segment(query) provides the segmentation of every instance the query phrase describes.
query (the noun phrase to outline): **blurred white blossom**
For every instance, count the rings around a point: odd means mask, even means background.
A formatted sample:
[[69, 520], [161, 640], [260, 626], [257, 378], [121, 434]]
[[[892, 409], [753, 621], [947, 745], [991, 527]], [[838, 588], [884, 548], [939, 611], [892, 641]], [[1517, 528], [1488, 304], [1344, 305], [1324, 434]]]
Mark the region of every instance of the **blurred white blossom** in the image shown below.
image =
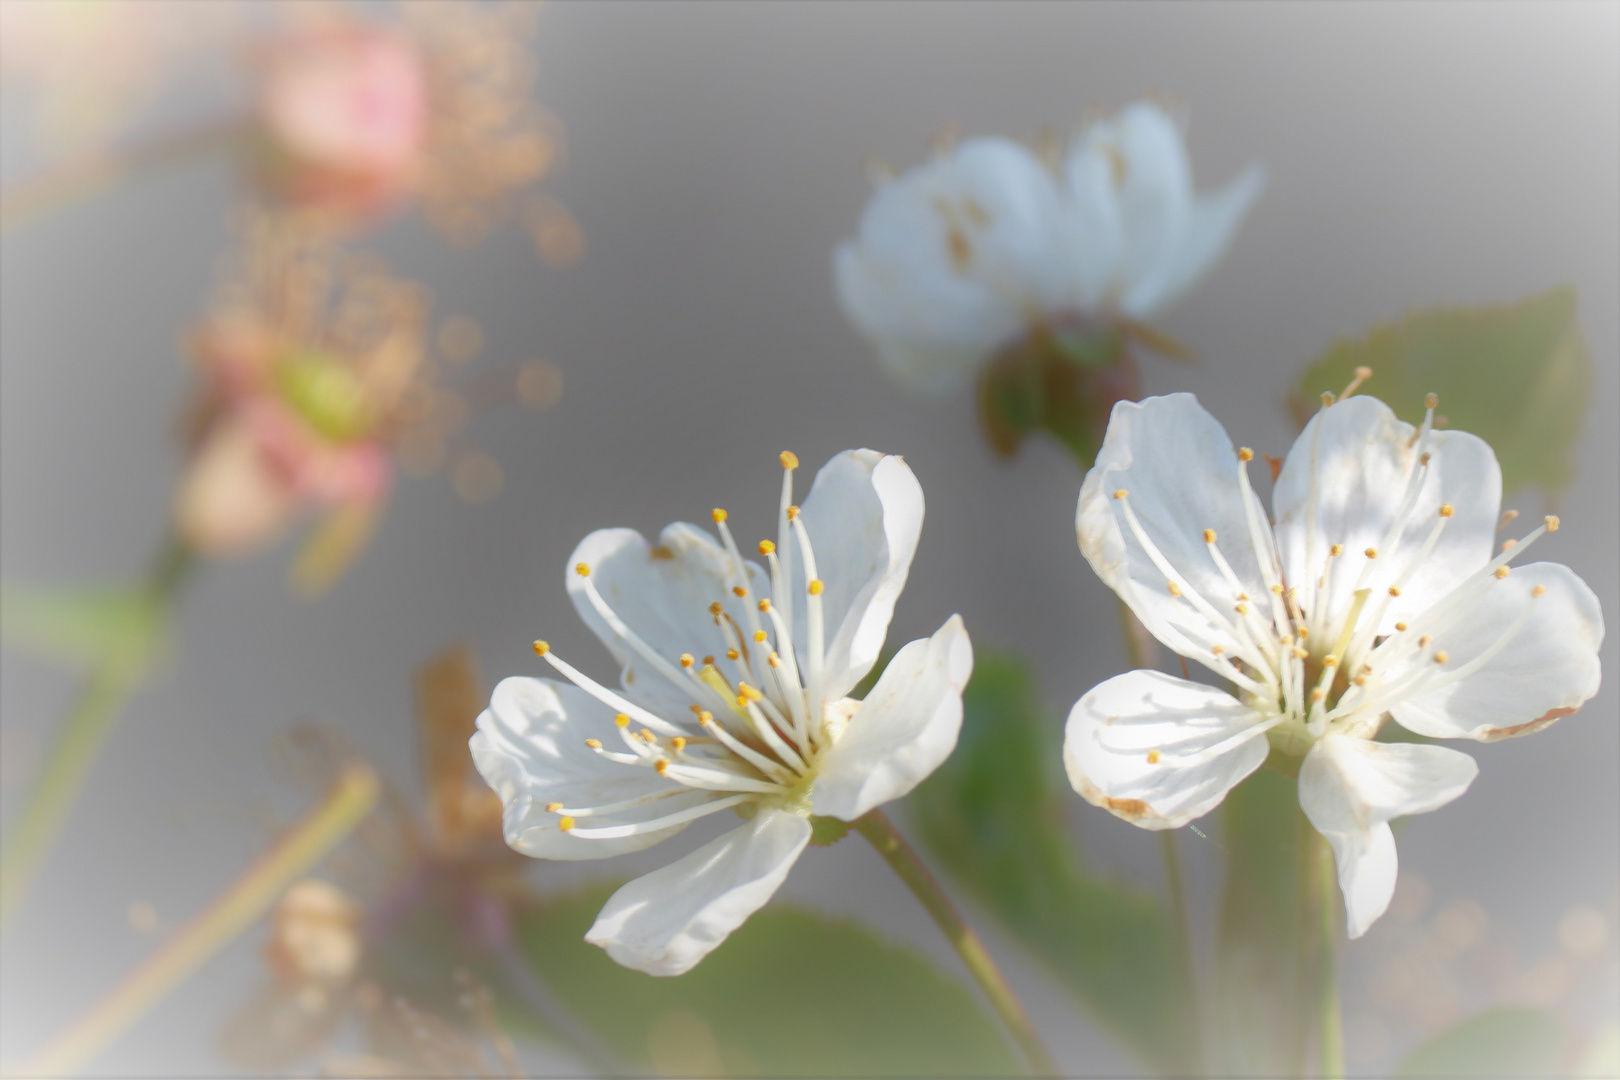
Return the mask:
[[1061, 162], [1045, 162], [1027, 146], [1002, 138], [977, 138], [881, 186], [866, 207], [857, 236], [840, 245], [833, 258], [837, 290], [846, 315], [871, 342], [884, 366], [901, 384], [923, 392], [949, 392], [996, 351], [1042, 329], [1154, 320], [1191, 289], [1222, 255], [1264, 184], [1263, 171], [1254, 166], [1214, 194], [1196, 195], [1182, 134], [1173, 118], [1157, 105], [1141, 101], [1082, 132]]
[[883, 802], [902, 797], [938, 766], [955, 747], [973, 652], [959, 616], [898, 652], [863, 701], [847, 697], [876, 662], [914, 554], [924, 510], [921, 488], [901, 458], [859, 449], [837, 455], [820, 471], [802, 510], [792, 504], [794, 456], [787, 454], [775, 540], [758, 545], [770, 568], [743, 560], [721, 509], [712, 512], [721, 540], [689, 524], [671, 524], [653, 545], [629, 528], [592, 532], [573, 553], [568, 588], [581, 616], [623, 666], [620, 692], [603, 687], [558, 658], [544, 641], [535, 650], [571, 682], [511, 677], [499, 684], [471, 742], [474, 762], [504, 803], [506, 842], [526, 855], [556, 859], [596, 859], [648, 848], [702, 817], [731, 809], [744, 819], [735, 829], [615, 892], [586, 936], [621, 964], [661, 976], [686, 972], [771, 898], [812, 836], [812, 815], [852, 821]]
[[1175, 828], [1209, 811], [1273, 752], [1298, 763], [1301, 807], [1335, 852], [1351, 937], [1359, 936], [1389, 906], [1398, 868], [1390, 819], [1436, 809], [1462, 794], [1478, 771], [1472, 758], [1447, 747], [1375, 740], [1389, 717], [1420, 736], [1490, 741], [1532, 733], [1579, 709], [1598, 690], [1603, 622], [1596, 596], [1564, 565], [1509, 565], [1559, 524], [1553, 517], [1493, 558], [1502, 480], [1496, 457], [1484, 440], [1462, 432], [1433, 429], [1434, 397], [1420, 429], [1403, 423], [1377, 399], [1351, 396], [1318, 412], [1299, 437], [1276, 478], [1273, 528], [1247, 477], [1250, 450], [1234, 449], [1222, 426], [1189, 394], [1116, 405], [1102, 451], [1082, 487], [1077, 519], [1080, 547], [1093, 567], [1162, 643], [1225, 680], [1232, 692], [1149, 670], [1118, 675], [1085, 694], [1069, 715], [1064, 754], [1071, 782], [1087, 800], [1147, 829]]

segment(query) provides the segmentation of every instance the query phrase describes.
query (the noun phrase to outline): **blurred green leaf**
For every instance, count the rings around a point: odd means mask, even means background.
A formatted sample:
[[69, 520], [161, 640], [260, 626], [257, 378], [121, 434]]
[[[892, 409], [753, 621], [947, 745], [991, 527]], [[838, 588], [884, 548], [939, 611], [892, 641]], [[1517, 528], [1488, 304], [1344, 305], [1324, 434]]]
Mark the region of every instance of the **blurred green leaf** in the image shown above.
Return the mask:
[[1082, 468], [1089, 468], [1099, 447], [1114, 402], [1140, 396], [1137, 367], [1120, 331], [1083, 332], [1061, 329], [1031, 336], [995, 356], [980, 375], [979, 392], [980, 421], [993, 450], [1002, 457], [1011, 457], [1030, 434], [1043, 430], [1068, 448]]
[[956, 752], [909, 799], [909, 816], [934, 858], [1030, 948], [1125, 1045], [1160, 1072], [1181, 1076], [1193, 1071], [1197, 1044], [1172, 952], [1174, 935], [1163, 907], [1149, 893], [1087, 876], [1062, 819], [1071, 795], [1058, 770], [1061, 729], [1039, 706], [1028, 666], [1018, 659], [980, 651], [964, 700], [964, 725]]
[[1301, 951], [1310, 946], [1309, 906], [1300, 855], [1310, 828], [1299, 807], [1296, 780], [1271, 768], [1261, 768], [1229, 793], [1221, 806], [1222, 842], [1226, 850], [1226, 880], [1219, 914], [1215, 1029], [1221, 1033], [1222, 1066], [1233, 1075], [1301, 1075], [1313, 996], [1309, 985], [1299, 986]]
[[599, 888], [537, 905], [520, 915], [515, 933], [529, 961], [571, 1010], [627, 1061], [680, 1076], [1006, 1076], [1023, 1071], [1004, 1038], [967, 989], [911, 951], [891, 945], [857, 925], [782, 906], [762, 909], [687, 975], [661, 979], [622, 967], [582, 939], [612, 888]]
[[1395, 1074], [1400, 1078], [1549, 1077], [1563, 1073], [1568, 1042], [1566, 1029], [1556, 1016], [1546, 1011], [1527, 1007], [1507, 1007], [1476, 1014], [1423, 1045], [1403, 1062]]
[[75, 668], [108, 664], [133, 673], [143, 669], [167, 644], [167, 624], [164, 607], [148, 589], [133, 587], [76, 587], [48, 588], [0, 583], [0, 634], [9, 644], [35, 653], [44, 659]]
[[1360, 365], [1373, 369], [1362, 390], [1385, 401], [1407, 422], [1421, 422], [1426, 392], [1437, 392], [1448, 427], [1478, 435], [1492, 445], [1502, 466], [1505, 491], [1535, 484], [1554, 496], [1568, 483], [1574, 468], [1572, 449], [1591, 399], [1592, 365], [1577, 319], [1575, 291], [1566, 286], [1510, 305], [1427, 309], [1374, 329], [1364, 337], [1337, 343], [1305, 370], [1293, 400], [1296, 419], [1307, 420], [1322, 391], [1341, 392]]

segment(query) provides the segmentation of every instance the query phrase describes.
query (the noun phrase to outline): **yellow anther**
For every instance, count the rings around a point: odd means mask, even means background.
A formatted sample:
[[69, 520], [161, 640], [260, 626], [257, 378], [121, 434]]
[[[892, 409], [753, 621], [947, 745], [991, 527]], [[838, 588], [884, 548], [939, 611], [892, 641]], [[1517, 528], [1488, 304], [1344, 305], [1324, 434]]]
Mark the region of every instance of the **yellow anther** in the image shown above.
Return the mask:
[[683, 736], [674, 736], [671, 741], [671, 746], [674, 751], [678, 753], [682, 752], [687, 744], [687, 739]]
[[1556, 532], [1560, 527], [1560, 518], [1555, 515], [1549, 515], [1544, 518], [1544, 523], [1545, 527], [1548, 532]]
[[661, 776], [666, 775], [669, 765], [669, 760], [660, 757], [654, 764], [655, 771]]
[[1329, 391], [1323, 391], [1320, 396], [1321, 403], [1325, 407], [1331, 406], [1335, 401], [1335, 395]]
[[760, 630], [754, 632], [753, 638], [756, 643], [761, 643], [767, 640], [767, 635], [765, 631]]
[[769, 666], [773, 668], [779, 668], [783, 665], [780, 657], [776, 652], [772, 652], [767, 659]]
[[713, 714], [706, 710], [699, 711], [699, 719], [700, 725], [707, 725], [714, 722]]
[[712, 666], [715, 662], [715, 657], [711, 655], [708, 655], [703, 658], [703, 664], [706, 666]]
[[1309, 631], [1308, 627], [1302, 627], [1304, 626], [1298, 628], [1297, 635], [1301, 641], [1305, 639], [1309, 636]]
[[1250, 597], [1245, 593], [1241, 593], [1237, 595], [1237, 600], [1241, 602], [1246, 602], [1250, 600]]
[[1454, 514], [1454, 507], [1448, 503], [1440, 505], [1438, 513], [1441, 518], [1451, 518]]
[[1537, 584], [1532, 590], [1531, 594], [1533, 598], [1538, 598], [1545, 594], [1546, 591], [1545, 586]]
[[1510, 509], [1502, 513], [1498, 526], [1499, 529], [1509, 524], [1519, 516], [1519, 511]]
[[1283, 586], [1280, 584], [1274, 584], [1270, 586], [1270, 591], [1275, 594], [1280, 596], [1283, 592]]
[[740, 653], [735, 648], [728, 648], [726, 651], [726, 655], [729, 660], [735, 661], [739, 659]]
[[1431, 392], [1425, 395], [1424, 403], [1426, 408], [1432, 409], [1438, 407], [1438, 394]]
[[761, 613], [769, 613], [771, 610], [771, 602], [769, 598], [763, 598], [758, 603], [758, 608]]
[[1397, 597], [1401, 595], [1401, 589], [1397, 586], [1393, 585], [1389, 587], [1388, 592], [1391, 597]]
[[1436, 652], [1433, 657], [1434, 662], [1438, 664], [1445, 664], [1449, 659], [1449, 654], [1445, 651], [1441, 650]]
[[1248, 612], [1248, 606], [1244, 603], [1238, 603], [1234, 609], [1239, 615], [1246, 615]]
[[1182, 592], [1179, 586], [1176, 582], [1172, 581], [1167, 584], [1169, 594], [1173, 597], [1180, 597]]
[[710, 614], [718, 618], [723, 612], [723, 606], [720, 602], [716, 601], [711, 603], [708, 609]]
[[1147, 755], [1147, 762], [1150, 764], [1157, 764], [1161, 758], [1161, 752], [1157, 749], [1151, 749]]
[[576, 563], [575, 572], [582, 577], [588, 577], [590, 574], [590, 568], [588, 564], [584, 562]]
[[1378, 555], [1377, 549], [1373, 547], [1369, 547], [1365, 549], [1364, 554], [1368, 559], [1375, 559]]
[[734, 595], [740, 598], [744, 597], [748, 594], [748, 590], [744, 587], [740, 586], [734, 586], [731, 591], [732, 591]]
[[1330, 654], [1322, 660], [1324, 668], [1334, 668], [1338, 666], [1339, 662], [1339, 657]]
[[1116, 500], [1122, 500], [1128, 496], [1128, 489], [1122, 488], [1114, 490], [1112, 497]]
[[537, 640], [532, 643], [532, 649], [537, 656], [544, 656], [551, 650], [548, 642], [541, 640]]
[[799, 460], [794, 452], [788, 451], [784, 451], [779, 454], [779, 460], [783, 468], [789, 470], [793, 470], [799, 468]]
[[1428, 451], [1420, 455], [1419, 462], [1420, 465], [1425, 467], [1429, 465], [1431, 460], [1431, 455]]
[[746, 683], [739, 682], [738, 687], [738, 693], [740, 698], [746, 701], [752, 702], [762, 700], [764, 695], [756, 688]]
[[761, 540], [758, 546], [759, 554], [763, 556], [767, 556], [775, 552], [776, 546], [771, 540]]
[[787, 517], [790, 522], [796, 519], [800, 513], [800, 508], [797, 506], [789, 506], [787, 512]]
[[551, 813], [555, 813], [563, 809], [564, 805], [562, 802], [553, 801], [546, 804], [546, 812]]
[[657, 736], [649, 729], [643, 728], [637, 735], [645, 742], [651, 744], [657, 744]]
[[1225, 651], [1222, 645], [1217, 644], [1212, 646], [1212, 654], [1216, 656], [1222, 655]]
[[1398, 632], [1403, 632], [1407, 630], [1407, 624], [1404, 622], [1397, 622], [1394, 629]]
[[1422, 635], [1419, 639], [1418, 644], [1419, 648], [1426, 648], [1432, 640], [1432, 635]]
[[1297, 646], [1295, 646], [1292, 651], [1294, 658], [1302, 660], [1309, 658], [1309, 652], [1304, 648]]
[[1329, 553], [1331, 557], [1337, 557], [1343, 554], [1344, 549], [1342, 544], [1332, 544]]
[[594, 750], [599, 750], [602, 748], [602, 744], [600, 740], [594, 738], [586, 739], [586, 746]]
[[711, 512], [712, 519], [716, 524], [726, 522], [728, 516], [727, 511], [721, 508], [714, 508]]
[[1254, 454], [1251, 448], [1245, 447], [1240, 447], [1237, 453], [1240, 461], [1245, 462], [1252, 461]]
[[1313, 689], [1309, 695], [1311, 702], [1320, 702], [1325, 699], [1326, 693], [1322, 688], [1318, 687]]
[[1511, 572], [1509, 567], [1505, 565], [1499, 567], [1494, 571], [1494, 575], [1498, 580], [1505, 579]]
[[1212, 544], [1216, 542], [1217, 534], [1215, 530], [1207, 528], [1203, 530], [1203, 537], [1206, 544]]
[[576, 823], [574, 818], [570, 816], [562, 816], [557, 823], [559, 829], [564, 832], [570, 831], [574, 828]]
[[1504, 553], [1517, 546], [1518, 540], [1510, 538], [1504, 541], [1501, 547], [1501, 551]]
[[824, 592], [825, 586], [824, 582], [820, 579], [812, 579], [809, 583], [807, 589], [808, 593], [813, 596], [820, 596]]
[[617, 713], [614, 719], [617, 726], [622, 729], [629, 726], [631, 719], [627, 713]]
[[683, 668], [690, 668], [695, 664], [695, 659], [692, 654], [684, 653], [679, 658], [679, 662]]
[[1351, 681], [1358, 686], [1364, 686], [1368, 680], [1367, 674], [1359, 674]]

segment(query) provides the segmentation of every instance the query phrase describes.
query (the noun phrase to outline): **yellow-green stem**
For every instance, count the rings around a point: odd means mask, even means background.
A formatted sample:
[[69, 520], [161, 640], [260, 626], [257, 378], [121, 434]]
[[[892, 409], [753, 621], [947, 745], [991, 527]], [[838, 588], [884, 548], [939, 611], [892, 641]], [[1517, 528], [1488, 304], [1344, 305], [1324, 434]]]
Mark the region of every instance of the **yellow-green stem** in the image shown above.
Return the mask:
[[1316, 859], [1319, 868], [1317, 894], [1320, 940], [1317, 959], [1318, 997], [1318, 1025], [1317, 1037], [1320, 1077], [1324, 1080], [1341, 1080], [1345, 1075], [1342, 1021], [1335, 967], [1335, 948], [1339, 932], [1337, 913], [1338, 884], [1336, 878], [1334, 857], [1326, 841], [1319, 839], [1311, 853]]
[[[89, 675], [74, 706], [59, 729], [42, 772], [9, 831], [0, 861], [0, 935], [4, 931], [25, 895], [42, 860], [59, 833], [106, 738], [116, 724], [124, 705], [143, 680], [149, 657], [118, 652], [104, 657]], [[146, 582], [148, 602], [160, 610], [168, 607], [193, 566], [192, 556], [179, 543], [171, 542], [160, 556]]]
[[180, 929], [122, 983], [20, 1067], [18, 1076], [67, 1075], [84, 1067], [220, 949], [261, 917], [292, 882], [306, 873], [353, 830], [375, 804], [381, 786], [375, 773], [366, 765], [350, 765], [340, 775], [321, 804], [274, 843], [232, 886]]
[[916, 896], [946, 936], [976, 980], [1036, 1076], [1063, 1076], [1021, 1003], [974, 931], [966, 924], [951, 899], [890, 820], [877, 808], [853, 822], [855, 829], [873, 845]]
[[1176, 958], [1186, 1004], [1190, 1012], [1189, 1025], [1193, 1033], [1195, 1076], [1204, 1074], [1203, 1031], [1200, 996], [1192, 948], [1189, 914], [1175, 830], [1163, 830], [1159, 832], [1167, 888], [1170, 897]]

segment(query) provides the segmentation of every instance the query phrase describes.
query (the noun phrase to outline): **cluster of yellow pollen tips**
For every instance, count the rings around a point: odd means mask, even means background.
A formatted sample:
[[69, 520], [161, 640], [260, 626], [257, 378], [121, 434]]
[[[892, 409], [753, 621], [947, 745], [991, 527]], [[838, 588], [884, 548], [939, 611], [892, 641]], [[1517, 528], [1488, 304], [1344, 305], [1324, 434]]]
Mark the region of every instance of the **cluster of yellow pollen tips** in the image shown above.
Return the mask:
[[564, 805], [562, 802], [553, 801], [546, 804], [545, 810], [549, 813], [555, 813], [563, 809]]
[[1549, 515], [1544, 518], [1544, 526], [1548, 532], [1555, 532], [1559, 530], [1561, 522], [1559, 517], [1555, 515]]
[[727, 511], [721, 508], [714, 508], [711, 512], [711, 519], [717, 524], [725, 522], [728, 516]]
[[1176, 582], [1172, 581], [1167, 584], [1169, 594], [1173, 597], [1180, 597], [1182, 590]]
[[1254, 452], [1249, 447], [1240, 447], [1237, 452], [1239, 460], [1243, 462], [1251, 462], [1254, 456]]
[[1283, 592], [1283, 586], [1279, 583], [1270, 586], [1270, 591], [1275, 594], [1280, 596]]
[[769, 598], [763, 598], [758, 603], [758, 610], [762, 613], [769, 613], [772, 608], [771, 602]]
[[1297, 635], [1300, 640], [1305, 640], [1309, 635], [1309, 628], [1301, 625], [1297, 630]]
[[1391, 597], [1399, 597], [1401, 594], [1401, 589], [1397, 586], [1392, 585], [1388, 588], [1388, 592]]
[[783, 665], [779, 655], [773, 651], [766, 660], [771, 668], [779, 668]]
[[1394, 629], [1398, 632], [1403, 632], [1407, 630], [1407, 624], [1404, 622], [1397, 622]]
[[674, 736], [671, 741], [671, 746], [674, 751], [678, 753], [682, 752], [687, 744], [687, 739], [683, 736]]
[[544, 656], [551, 650], [548, 642], [541, 640], [537, 640], [532, 643], [532, 650], [538, 656]]
[[1374, 547], [1367, 547], [1364, 552], [1365, 557], [1369, 559], [1376, 559], [1378, 556], [1378, 550]]
[[574, 568], [576, 573], [582, 577], [588, 577], [590, 574], [590, 568], [588, 564], [584, 562], [579, 562]]
[[716, 601], [709, 606], [709, 611], [711, 615], [717, 618], [723, 614], [723, 606], [720, 602]]
[[1351, 682], [1358, 686], [1365, 686], [1368, 680], [1368, 677], [1366, 673], [1358, 673]]
[[1309, 658], [1309, 653], [1307, 649], [1299, 646], [1295, 646], [1292, 651], [1294, 658], [1303, 660]]
[[768, 556], [774, 553], [776, 549], [775, 543], [769, 540], [761, 540], [758, 546], [759, 555]]
[[729, 660], [734, 661], [738, 660], [740, 657], [739, 651], [733, 648], [728, 648], [725, 655]]
[[655, 771], [661, 776], [665, 775], [669, 766], [668, 759], [660, 758], [655, 761], [654, 766]]
[[1432, 635], [1422, 635], [1419, 639], [1418, 644], [1419, 648], [1426, 648], [1432, 640]]
[[1116, 500], [1124, 500], [1129, 494], [1128, 489], [1121, 488], [1115, 490], [1111, 496]]
[[1518, 545], [1517, 539], [1509, 538], [1502, 543], [1501, 550], [1504, 553], [1511, 550]]
[[1330, 654], [1324, 658], [1322, 663], [1324, 668], [1333, 668], [1338, 666], [1339, 662], [1339, 657]]
[[1321, 403], [1325, 408], [1335, 403], [1335, 395], [1329, 391], [1324, 391], [1320, 396]]
[[764, 643], [767, 639], [767, 633], [763, 630], [754, 631], [753, 638], [756, 643]]
[[598, 750], [602, 748], [602, 744], [600, 740], [593, 738], [586, 739], [586, 746], [593, 750]]
[[1216, 644], [1211, 647], [1212, 654], [1218, 656], [1222, 655], [1225, 650], [1223, 645]]
[[1443, 518], [1450, 518], [1454, 516], [1454, 507], [1449, 502], [1441, 505], [1438, 511], [1439, 516]]
[[1246, 615], [1248, 612], [1248, 607], [1246, 603], [1240, 602], [1234, 606], [1234, 610], [1240, 615]]
[[694, 666], [695, 660], [692, 654], [684, 653], [679, 658], [679, 662], [683, 668], [690, 668]]
[[1217, 539], [1217, 534], [1215, 530], [1207, 528], [1203, 530], [1203, 538], [1206, 544], [1214, 544]]
[[789, 506], [786, 513], [789, 521], [795, 520], [800, 515], [800, 508], [797, 506]]
[[618, 713], [614, 719], [616, 725], [621, 729], [629, 727], [631, 719], [627, 713]]
[[807, 589], [809, 595], [816, 596], [822, 595], [825, 588], [824, 582], [820, 579], [812, 579], [809, 583]]
[[762, 700], [764, 696], [759, 690], [746, 683], [739, 682], [738, 687], [739, 701], [746, 703], [756, 702]]
[[570, 816], [562, 816], [557, 823], [559, 829], [564, 832], [570, 831], [574, 828], [576, 823], [574, 818]]
[[1436, 664], [1444, 664], [1448, 662], [1449, 658], [1449, 654], [1445, 650], [1440, 650], [1433, 655], [1433, 659]]
[[734, 586], [732, 589], [733, 594], [739, 598], [745, 597], [748, 593], [748, 591], [745, 587], [739, 586]]
[[1516, 510], [1511, 509], [1504, 512], [1501, 516], [1498, 526], [1498, 530], [1505, 527], [1517, 518], [1520, 513]]
[[1431, 392], [1425, 395], [1424, 403], [1426, 408], [1436, 408], [1438, 405], [1438, 394]]
[[706, 710], [699, 710], [698, 717], [700, 725], [705, 726], [714, 722], [713, 714]]
[[799, 460], [796, 455], [791, 451], [782, 451], [779, 455], [779, 460], [783, 468], [787, 470], [796, 470], [799, 466]]
[[715, 662], [715, 657], [711, 655], [706, 655], [703, 659], [703, 664], [706, 666], [712, 666]]
[[1344, 549], [1342, 544], [1332, 544], [1329, 553], [1331, 557], [1340, 557], [1343, 553]]
[[1147, 762], [1150, 764], [1157, 764], [1161, 758], [1161, 752], [1157, 749], [1151, 749], [1147, 755]]
[[1539, 585], [1534, 586], [1531, 592], [1532, 598], [1538, 598], [1544, 595], [1546, 591], [1545, 586], [1537, 584]]
[[1498, 580], [1505, 579], [1511, 572], [1509, 567], [1505, 565], [1499, 567], [1494, 571], [1494, 575]]

